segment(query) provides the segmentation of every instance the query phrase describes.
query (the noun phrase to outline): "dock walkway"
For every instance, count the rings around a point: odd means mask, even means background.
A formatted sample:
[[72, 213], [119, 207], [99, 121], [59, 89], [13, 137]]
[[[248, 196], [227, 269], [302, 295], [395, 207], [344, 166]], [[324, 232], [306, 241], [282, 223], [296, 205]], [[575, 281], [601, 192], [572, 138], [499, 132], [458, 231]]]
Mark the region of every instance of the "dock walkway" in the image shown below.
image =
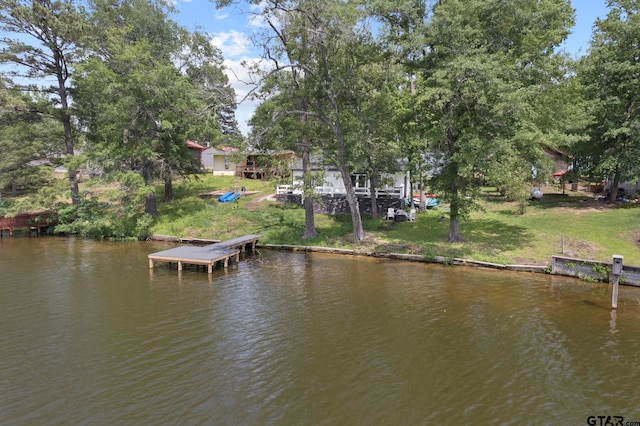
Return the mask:
[[251, 234], [218, 243], [202, 246], [182, 246], [154, 253], [148, 255], [149, 263], [149, 268], [153, 270], [155, 262], [160, 262], [177, 263], [178, 271], [182, 270], [184, 264], [206, 265], [208, 273], [211, 274], [216, 263], [221, 262], [226, 269], [230, 259], [235, 258], [235, 262], [239, 262], [240, 253], [245, 251], [250, 246], [251, 250], [255, 250], [255, 246], [261, 235], [257, 235]]
[[251, 234], [217, 243], [211, 245], [213, 246], [233, 249], [237, 248], [244, 252], [247, 246], [251, 244], [251, 251], [255, 250], [255, 246], [257, 242], [261, 237], [261, 235]]

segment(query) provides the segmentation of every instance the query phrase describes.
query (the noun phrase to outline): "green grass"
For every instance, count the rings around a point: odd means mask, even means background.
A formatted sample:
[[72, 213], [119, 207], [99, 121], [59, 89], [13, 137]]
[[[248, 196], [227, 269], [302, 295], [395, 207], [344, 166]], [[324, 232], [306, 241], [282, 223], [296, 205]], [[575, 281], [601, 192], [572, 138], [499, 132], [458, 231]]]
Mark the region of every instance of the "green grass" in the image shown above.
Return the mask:
[[[428, 257], [438, 256], [458, 257], [501, 263], [549, 264], [552, 255], [561, 255], [564, 238], [564, 256], [610, 261], [613, 254], [622, 254], [626, 264], [640, 265], [640, 204], [629, 204], [610, 206], [605, 203], [592, 200], [588, 193], [553, 194], [546, 191], [542, 200], [530, 203], [525, 214], [519, 216], [516, 203], [506, 203], [489, 189], [485, 190], [482, 203], [483, 210], [472, 213], [468, 220], [461, 222], [461, 231], [465, 242], [453, 244], [447, 241], [449, 227], [448, 220], [439, 221], [444, 211], [437, 209], [419, 213], [416, 222], [385, 222], [381, 216], [377, 221], [363, 215], [363, 224], [367, 237], [365, 242], [358, 245], [353, 244], [350, 215], [315, 215], [315, 222], [319, 237], [307, 240], [300, 239], [304, 229], [304, 211], [300, 206], [270, 201], [262, 198], [274, 193], [275, 183], [247, 179], [238, 181], [234, 178], [204, 175], [196, 181], [190, 180], [174, 185], [175, 199], [168, 203], [159, 203], [160, 217], [151, 229], [154, 234], [222, 240], [249, 233], [262, 234], [262, 243], [310, 245], [360, 249], [382, 252], [416, 253]], [[215, 190], [231, 190], [235, 186], [245, 186], [247, 190], [261, 192], [240, 198], [238, 203], [220, 203], [214, 198], [202, 199], [197, 194]]]

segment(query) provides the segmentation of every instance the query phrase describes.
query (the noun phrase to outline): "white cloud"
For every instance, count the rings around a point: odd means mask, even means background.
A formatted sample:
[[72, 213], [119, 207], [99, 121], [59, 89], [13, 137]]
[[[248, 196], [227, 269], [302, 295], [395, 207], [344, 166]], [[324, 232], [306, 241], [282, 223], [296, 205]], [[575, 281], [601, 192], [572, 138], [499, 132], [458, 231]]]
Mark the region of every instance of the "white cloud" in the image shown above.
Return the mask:
[[236, 116], [241, 132], [246, 135], [249, 128], [247, 124], [259, 102], [248, 97], [251, 91], [257, 87], [258, 83], [249, 71], [249, 67], [260, 64], [260, 59], [257, 53], [253, 55], [251, 42], [247, 34], [236, 30], [229, 30], [231, 31], [211, 33], [211, 43], [222, 51], [224, 59], [223, 65], [230, 84], [235, 91], [238, 104]]
[[[263, 0], [257, 4], [252, 4], [250, 7], [251, 16], [247, 20], [247, 24], [249, 28], [269, 28], [269, 26], [264, 18], [263, 13], [269, 6], [268, 1]], [[273, 16], [270, 17], [273, 18]]]
[[232, 30], [227, 32], [212, 33], [212, 44], [221, 50], [225, 58], [226, 57], [237, 57], [245, 54], [248, 52], [250, 43], [249, 38], [245, 33], [236, 30]]
[[252, 89], [257, 88], [257, 83], [255, 79], [249, 72], [248, 66], [259, 63], [259, 57], [247, 57], [232, 59], [225, 59], [223, 64], [225, 68], [225, 72], [236, 94], [238, 105], [236, 112], [236, 116], [241, 132], [246, 135], [249, 129], [248, 122], [259, 102], [248, 97]]

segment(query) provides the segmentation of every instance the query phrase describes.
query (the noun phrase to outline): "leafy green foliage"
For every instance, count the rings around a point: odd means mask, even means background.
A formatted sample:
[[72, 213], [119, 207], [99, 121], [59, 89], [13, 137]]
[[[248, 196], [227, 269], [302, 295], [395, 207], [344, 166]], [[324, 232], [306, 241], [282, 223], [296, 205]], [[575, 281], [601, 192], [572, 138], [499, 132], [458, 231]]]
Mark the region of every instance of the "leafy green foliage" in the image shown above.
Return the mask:
[[[174, 176], [191, 174], [200, 167], [186, 146], [186, 140], [219, 141], [223, 132], [234, 132], [235, 121], [229, 118], [229, 112], [235, 105], [230, 87], [222, 72], [220, 53], [200, 34], [190, 34], [167, 17], [172, 8], [164, 4], [143, 0], [131, 0], [120, 3], [116, 9], [110, 2], [94, 1], [92, 19], [95, 38], [90, 46], [97, 54], [89, 57], [78, 65], [74, 81], [74, 97], [80, 122], [87, 130], [87, 140], [91, 157], [106, 173], [133, 171], [140, 174], [149, 185], [157, 178], [163, 179], [169, 189]], [[152, 190], [146, 197], [145, 206], [146, 212], [156, 216], [155, 195]]]
[[[17, 77], [25, 90], [38, 90], [48, 78], [56, 83], [42, 89], [52, 97], [48, 108], [50, 116], [60, 121], [64, 129], [65, 152], [71, 156], [74, 152], [74, 142], [71, 123], [70, 100], [67, 84], [76, 61], [81, 54], [80, 46], [87, 29], [84, 10], [75, 0], [1, 0], [0, 8], [0, 63], [12, 65], [6, 75], [12, 78]], [[25, 79], [29, 84], [24, 84]]]
[[40, 186], [49, 180], [51, 173], [50, 167], [31, 164], [36, 160], [40, 160], [60, 150], [56, 143], [62, 140], [62, 125], [50, 117], [41, 113], [39, 108], [47, 103], [43, 98], [33, 98], [19, 91], [13, 86], [0, 81], [0, 153], [0, 188], [10, 187], [13, 195], [17, 195], [18, 187], [25, 188], [31, 188]]
[[[149, 235], [149, 230], [153, 223], [153, 217], [143, 212], [140, 207], [145, 195], [149, 190], [141, 176], [132, 172], [111, 176], [108, 181], [94, 180], [86, 190], [81, 192], [80, 202], [76, 205], [68, 205], [62, 206], [58, 209], [59, 223], [55, 229], [56, 233], [78, 234], [90, 238], [101, 238], [124, 239], [132, 238], [143, 239]], [[96, 192], [91, 190], [91, 185], [104, 184], [108, 184], [107, 190]]]
[[[407, 12], [422, 13], [423, 20], [413, 17], [407, 29], [421, 34], [401, 38], [400, 51], [411, 55], [400, 58], [418, 78], [413, 82], [416, 86], [415, 115], [422, 137], [428, 141], [427, 149], [443, 161], [430, 183], [450, 205], [450, 241], [461, 241], [458, 220], [468, 217], [476, 206], [479, 179], [498, 169], [497, 163], [510, 168], [521, 182], [527, 162], [530, 170], [539, 156], [530, 155], [545, 133], [553, 129], [530, 105], [541, 105], [540, 99], [545, 99], [545, 91], [559, 85], [566, 73], [561, 58], [554, 54], [554, 48], [562, 42], [573, 22], [573, 10], [567, 0], [538, 2], [531, 0], [516, 2], [505, 0], [449, 0], [435, 3], [431, 10], [401, 9], [407, 2], [400, 2], [397, 9], [393, 6], [383, 9], [390, 27], [388, 34], [391, 41], [398, 40], [399, 27], [408, 24], [406, 19], [396, 19]], [[411, 46], [403, 42], [425, 40], [429, 45]], [[519, 161], [508, 161], [515, 154]], [[421, 57], [415, 57], [421, 48]]]
[[620, 181], [637, 178], [640, 172], [637, 159], [640, 154], [640, 87], [639, 83], [640, 67], [640, 46], [638, 42], [640, 35], [640, 4], [637, 0], [609, 1], [610, 11], [607, 18], [596, 22], [589, 55], [582, 60], [578, 76], [584, 87], [585, 97], [590, 101], [589, 105], [593, 120], [589, 129], [589, 139], [575, 146], [579, 163], [584, 172], [598, 177], [598, 182], [604, 177], [611, 178], [613, 182], [610, 201], [615, 201], [616, 189]]

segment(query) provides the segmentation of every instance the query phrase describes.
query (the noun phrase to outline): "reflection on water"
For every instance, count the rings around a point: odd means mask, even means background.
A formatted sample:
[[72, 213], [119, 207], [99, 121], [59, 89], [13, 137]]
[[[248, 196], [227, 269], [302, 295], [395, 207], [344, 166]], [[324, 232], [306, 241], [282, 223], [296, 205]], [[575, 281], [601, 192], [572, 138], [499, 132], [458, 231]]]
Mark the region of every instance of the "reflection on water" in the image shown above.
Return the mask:
[[636, 360], [640, 349], [640, 289], [621, 286], [618, 311], [610, 311], [610, 288], [564, 278], [338, 256], [263, 251], [211, 276], [201, 271], [147, 267], [146, 255], [169, 246], [155, 243], [115, 243], [56, 238], [4, 238], [0, 242], [0, 424], [155, 424], [180, 423], [249, 424], [428, 424], [473, 423], [584, 424], [589, 415], [622, 415], [627, 420], [640, 420], [637, 400], [640, 369]]

